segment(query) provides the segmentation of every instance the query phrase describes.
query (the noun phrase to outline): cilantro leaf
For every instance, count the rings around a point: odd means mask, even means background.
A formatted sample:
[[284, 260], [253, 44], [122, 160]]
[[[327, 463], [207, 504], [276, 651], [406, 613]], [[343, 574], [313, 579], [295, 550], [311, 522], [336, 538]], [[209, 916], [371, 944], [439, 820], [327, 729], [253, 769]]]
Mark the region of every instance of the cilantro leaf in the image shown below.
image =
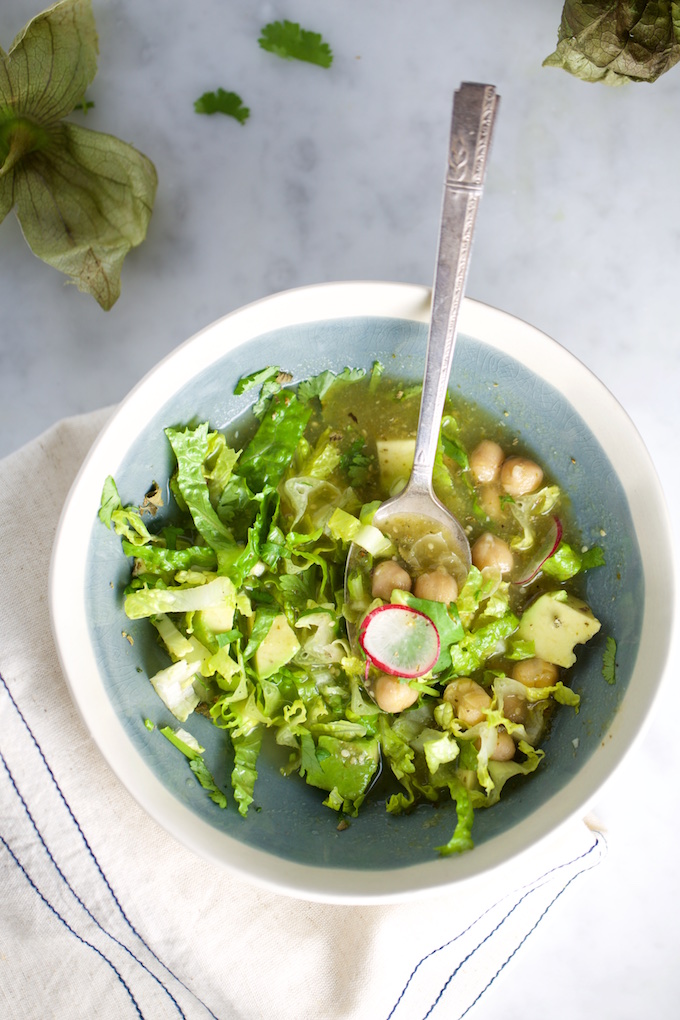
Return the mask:
[[613, 685], [616, 681], [616, 655], [617, 647], [615, 639], [609, 635], [606, 640], [606, 647], [603, 655], [602, 670], [602, 675], [608, 684]]
[[220, 87], [215, 91], [206, 92], [194, 102], [195, 113], [210, 115], [220, 113], [233, 117], [241, 124], [245, 124], [250, 115], [250, 109], [244, 105], [240, 96], [235, 92], [227, 91]]
[[367, 445], [362, 436], [354, 441], [341, 457], [340, 466], [347, 476], [351, 484], [355, 486], [364, 484], [369, 476], [374, 459], [367, 451]]
[[285, 20], [267, 24], [262, 28], [260, 37], [258, 41], [261, 48], [285, 59], [295, 59], [315, 64], [325, 68], [330, 67], [333, 59], [332, 51], [327, 43], [323, 41], [321, 35], [301, 28], [299, 24]]

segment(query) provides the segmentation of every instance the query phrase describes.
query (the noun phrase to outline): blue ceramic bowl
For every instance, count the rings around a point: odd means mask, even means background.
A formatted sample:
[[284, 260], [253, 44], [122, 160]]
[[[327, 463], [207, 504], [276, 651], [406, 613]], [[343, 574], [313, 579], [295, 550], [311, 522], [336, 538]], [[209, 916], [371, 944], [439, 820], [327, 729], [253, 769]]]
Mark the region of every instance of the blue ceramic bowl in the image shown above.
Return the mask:
[[[672, 622], [673, 580], [666, 556], [669, 527], [659, 485], [642, 442], [621, 407], [584, 366], [543, 333], [497, 310], [466, 300], [461, 313], [451, 387], [504, 422], [510, 435], [518, 435], [568, 495], [585, 544], [603, 545], [607, 565], [587, 574], [586, 598], [603, 624], [599, 635], [579, 651], [572, 683], [583, 699], [580, 712], [560, 711], [545, 744], [546, 760], [532, 777], [509, 784], [498, 806], [476, 813], [473, 852], [440, 860], [433, 848], [447, 840], [455, 823], [453, 804], [435, 810], [425, 805], [406, 817], [389, 816], [379, 796], [370, 797], [349, 829], [338, 833], [336, 815], [322, 805], [323, 795], [295, 777], [282, 778], [275, 749], [263, 752], [255, 794], [257, 807], [245, 819], [212, 803], [192, 778], [181, 755], [157, 732], [148, 732], [144, 720], [175, 724], [146, 679], [168, 662], [146, 621], [127, 622], [122, 611], [122, 592], [130, 572], [118, 538], [96, 519], [103, 480], [113, 474], [124, 503], [139, 503], [153, 480], [164, 486], [172, 469], [164, 427], [206, 420], [219, 429], [246, 413], [252, 397], [233, 395], [238, 377], [274, 362], [292, 374], [295, 383], [322, 370], [386, 363], [392, 375], [415, 380], [422, 378], [429, 312], [429, 289], [399, 284], [338, 283], [289, 291], [258, 302], [223, 318], [180, 346], [143, 379], [120, 406], [90, 451], [67, 501], [55, 543], [50, 584], [51, 613], [58, 650], [75, 703], [110, 766], [150, 815], [187, 846], [251, 879], [292, 895], [338, 902], [374, 902], [396, 900], [469, 879], [501, 865], [545, 837], [586, 806], [629, 749], [646, 719], [665, 665]], [[230, 760], [225, 736], [204, 717], [192, 716], [190, 729], [206, 748], [206, 759], [218, 782], [229, 787]], [[603, 651], [608, 635], [617, 641], [616, 684], [608, 684], [602, 676]]]

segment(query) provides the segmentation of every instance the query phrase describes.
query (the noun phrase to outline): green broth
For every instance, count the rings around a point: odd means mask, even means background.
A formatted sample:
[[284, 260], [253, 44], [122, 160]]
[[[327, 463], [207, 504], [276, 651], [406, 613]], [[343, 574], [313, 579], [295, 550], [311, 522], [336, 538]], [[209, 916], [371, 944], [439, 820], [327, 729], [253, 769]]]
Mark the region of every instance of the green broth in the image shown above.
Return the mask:
[[[183, 724], [194, 710], [212, 719], [233, 751], [232, 788], [244, 816], [255, 797], [259, 746], [274, 739], [286, 759], [280, 768], [328, 795], [322, 803], [344, 816], [356, 817], [366, 796], [385, 796], [389, 814], [409, 812], [420, 802], [456, 802], [458, 822], [449, 842], [435, 849], [445, 855], [470, 848], [473, 809], [495, 805], [506, 781], [534, 773], [544, 755], [537, 745], [557, 700], [576, 708], [578, 701], [561, 678], [573, 649], [547, 660], [552, 683], [514, 676], [519, 662], [541, 663], [530, 628], [541, 621], [533, 609], [544, 592], [572, 598], [580, 579], [557, 580], [539, 569], [531, 583], [521, 584], [559, 516], [565, 526], [562, 541], [580, 548], [565, 496], [545, 473], [534, 493], [507, 499], [494, 480], [496, 503], [475, 480], [468, 461], [480, 440], [498, 441], [504, 455], [532, 457], [530, 448], [498, 421], [458, 397], [447, 399], [434, 475], [436, 493], [462, 523], [473, 546], [473, 566], [453, 596], [418, 596], [392, 586], [385, 598], [372, 590], [374, 564], [391, 558], [390, 542], [370, 523], [375, 507], [407, 482], [419, 410], [420, 388], [373, 373], [357, 380], [323, 374], [296, 389], [284, 386], [284, 376], [259, 398], [257, 414], [242, 417], [221, 434], [208, 423], [165, 429], [178, 465], [170, 481], [171, 500], [146, 532], [137, 507], [123, 507], [110, 484], [101, 508], [134, 559], [124, 610], [131, 619], [149, 618], [173, 663], [149, 679], [168, 709]], [[352, 633], [379, 607], [381, 621], [407, 617], [396, 604], [430, 620], [437, 633], [437, 656], [403, 676], [358, 651]], [[512, 548], [513, 569], [475, 565], [474, 542], [488, 534]], [[573, 643], [584, 643], [584, 625], [600, 628], [587, 606], [571, 603], [557, 606], [562, 619], [576, 616], [580, 629]], [[471, 683], [485, 706], [473, 724], [451, 692]], [[350, 569], [347, 598], [343, 585], [350, 542], [365, 549], [355, 576]], [[385, 680], [408, 702], [380, 701]]]

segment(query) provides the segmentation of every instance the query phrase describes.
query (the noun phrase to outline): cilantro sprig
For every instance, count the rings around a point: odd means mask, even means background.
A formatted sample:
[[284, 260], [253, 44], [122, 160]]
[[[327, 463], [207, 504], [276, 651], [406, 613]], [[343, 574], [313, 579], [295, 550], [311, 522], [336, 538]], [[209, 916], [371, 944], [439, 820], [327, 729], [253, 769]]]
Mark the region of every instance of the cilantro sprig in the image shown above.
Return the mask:
[[225, 90], [221, 87], [214, 91], [206, 92], [194, 102], [195, 113], [210, 115], [220, 113], [230, 116], [243, 125], [248, 119], [250, 115], [250, 109], [244, 105], [242, 98], [235, 92]]
[[260, 37], [258, 41], [261, 48], [278, 56], [285, 59], [294, 59], [311, 63], [326, 68], [331, 67], [333, 56], [330, 46], [322, 38], [320, 34], [302, 28], [299, 24], [286, 20], [268, 23], [262, 28]]

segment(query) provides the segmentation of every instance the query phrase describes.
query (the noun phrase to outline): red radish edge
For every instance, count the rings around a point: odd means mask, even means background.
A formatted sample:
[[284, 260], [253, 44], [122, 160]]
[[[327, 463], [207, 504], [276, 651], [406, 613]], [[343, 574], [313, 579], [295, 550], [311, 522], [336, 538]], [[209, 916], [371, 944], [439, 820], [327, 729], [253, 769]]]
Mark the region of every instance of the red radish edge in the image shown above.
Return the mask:
[[[438, 630], [432, 620], [423, 612], [405, 605], [388, 603], [381, 605], [372, 610], [363, 620], [359, 632], [359, 643], [368, 660], [383, 672], [389, 675], [402, 677], [406, 679], [414, 679], [427, 673], [434, 665], [439, 657], [440, 649], [440, 639]], [[366, 631], [370, 624], [377, 616], [386, 611], [395, 611], [406, 612], [413, 616], [419, 617], [426, 621], [434, 632], [436, 643], [436, 649], [434, 654], [424, 667], [413, 671], [398, 670], [378, 659], [375, 654], [366, 649]]]
[[523, 586], [531, 582], [536, 576], [545, 562], [555, 553], [561, 541], [563, 531], [561, 522], [559, 518], [555, 516], [553, 518], [553, 530], [550, 531], [539, 553], [531, 563], [528, 574], [523, 578], [514, 582], [518, 586]]

